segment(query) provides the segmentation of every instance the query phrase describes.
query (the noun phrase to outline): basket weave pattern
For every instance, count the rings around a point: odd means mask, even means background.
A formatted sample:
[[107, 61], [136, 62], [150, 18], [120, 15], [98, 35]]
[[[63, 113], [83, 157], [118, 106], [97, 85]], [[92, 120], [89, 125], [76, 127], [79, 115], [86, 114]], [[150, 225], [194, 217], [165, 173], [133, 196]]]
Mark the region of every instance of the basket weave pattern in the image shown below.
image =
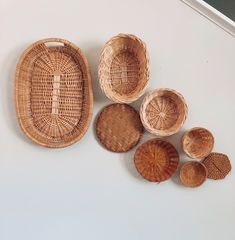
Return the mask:
[[[90, 75], [87, 61], [79, 48], [67, 41], [62, 39], [51, 38], [39, 41], [30, 46], [22, 55], [17, 66], [15, 87], [16, 103], [16, 107], [19, 121], [22, 128], [26, 135], [39, 144], [48, 147], [65, 147], [79, 140], [85, 133], [89, 125], [92, 113], [93, 102], [92, 89]], [[54, 43], [50, 46], [45, 44], [49, 43]]]
[[103, 49], [100, 57], [99, 70], [98, 69], [100, 84], [101, 88], [107, 97], [115, 102], [124, 103], [129, 103], [138, 99], [143, 93], [146, 86], [148, 82], [149, 76], [149, 63], [148, 56], [145, 44], [140, 39], [133, 35], [127, 34], [119, 34], [108, 41], [105, 45]]

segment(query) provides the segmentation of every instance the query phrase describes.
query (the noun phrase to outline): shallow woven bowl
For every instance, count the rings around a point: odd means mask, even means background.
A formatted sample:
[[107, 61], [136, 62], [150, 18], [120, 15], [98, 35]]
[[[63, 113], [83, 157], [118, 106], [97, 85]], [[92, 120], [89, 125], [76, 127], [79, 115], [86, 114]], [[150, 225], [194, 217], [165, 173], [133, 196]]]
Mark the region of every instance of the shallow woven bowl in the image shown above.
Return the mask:
[[177, 151], [171, 143], [158, 139], [153, 139], [144, 143], [138, 147], [135, 153], [134, 158], [134, 162], [137, 170], [142, 177], [149, 181], [154, 182], [161, 182], [166, 180], [170, 178], [175, 172], [177, 168], [179, 161], [179, 155]]
[[190, 187], [197, 187], [203, 184], [207, 177], [207, 170], [205, 166], [201, 163], [197, 161], [191, 161], [184, 163], [180, 170], [180, 177], [181, 181], [185, 186]]
[[184, 123], [186, 119], [187, 115], [187, 106], [184, 99], [182, 95], [176, 91], [172, 89], [165, 88], [161, 88], [155, 90], [147, 95], [144, 99], [141, 106], [140, 112], [141, 120], [144, 126], [149, 132], [158, 136], [168, 136], [172, 135], [176, 133], [180, 130]]
[[195, 127], [197, 128], [193, 128], [186, 132], [185, 133], [182, 138], [182, 144], [184, 152], [190, 157], [192, 158], [196, 158], [201, 159], [209, 155], [211, 152], [213, 148], [214, 144], [214, 138], [212, 134], [209, 130], [208, 130], [204, 128]]
[[115, 102], [124, 103], [129, 103], [136, 100], [143, 94], [149, 79], [149, 63], [148, 56], [146, 48], [145, 43], [134, 35], [126, 34], [120, 34], [110, 39], [105, 45], [101, 53], [98, 72], [100, 84], [102, 90], [108, 98]]
[[46, 147], [55, 147], [53, 148], [65, 147], [79, 140], [85, 133], [90, 123], [93, 106], [93, 97], [90, 73], [87, 61], [80, 49], [66, 40], [53, 38], [38, 41], [27, 48], [21, 57], [17, 66], [15, 85], [15, 91], [16, 109], [19, 122], [22, 129], [27, 136], [35, 142]]

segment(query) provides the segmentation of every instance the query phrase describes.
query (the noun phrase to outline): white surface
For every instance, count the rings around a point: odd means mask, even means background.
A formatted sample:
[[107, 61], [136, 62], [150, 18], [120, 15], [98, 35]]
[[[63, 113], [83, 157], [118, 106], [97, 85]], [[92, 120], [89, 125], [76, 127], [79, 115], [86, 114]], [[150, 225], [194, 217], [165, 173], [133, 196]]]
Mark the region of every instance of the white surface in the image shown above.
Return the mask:
[[[216, 141], [214, 150], [229, 154], [234, 166], [235, 150], [234, 146], [235, 122], [235, 86], [234, 75], [235, 39], [230, 35], [179, 0], [153, 0], [149, 1], [131, 0], [115, 0], [86, 1], [70, 0], [65, 1], [47, 0], [0, 0], [0, 24], [1, 28], [0, 41], [0, 130], [1, 134], [0, 143], [1, 148], [0, 163], [0, 240], [58, 240], [67, 239], [132, 240], [161, 239], [194, 240], [203, 239], [212, 240], [235, 240], [235, 175], [233, 171], [224, 181], [207, 181], [201, 188], [189, 189], [182, 187], [175, 178], [159, 185], [146, 182], [139, 177], [133, 165], [133, 151], [126, 154], [115, 154], [107, 151], [97, 143], [93, 131], [93, 123], [98, 111], [110, 102], [101, 94], [97, 79], [97, 66], [100, 49], [110, 37], [120, 32], [136, 34], [146, 42], [150, 54], [151, 70], [151, 77], [148, 91], [158, 87], [171, 87], [181, 92], [187, 100], [189, 107], [189, 116], [184, 128], [199, 126], [208, 127], [214, 134]], [[26, 138], [20, 130], [15, 117], [13, 91], [15, 65], [22, 51], [30, 44], [39, 39], [53, 36], [66, 38], [82, 48], [91, 65], [95, 96], [95, 106], [93, 120], [88, 132], [80, 142], [70, 147], [58, 150], [47, 149], [36, 145]], [[178, 147], [180, 134], [169, 139]], [[133, 105], [140, 105], [141, 100]]]

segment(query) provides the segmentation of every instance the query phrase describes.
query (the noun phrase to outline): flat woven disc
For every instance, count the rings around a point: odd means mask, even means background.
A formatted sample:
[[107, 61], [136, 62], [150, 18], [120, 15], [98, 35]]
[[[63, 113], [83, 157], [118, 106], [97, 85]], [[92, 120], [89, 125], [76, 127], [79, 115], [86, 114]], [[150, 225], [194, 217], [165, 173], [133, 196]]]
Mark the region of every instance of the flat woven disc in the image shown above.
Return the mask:
[[203, 160], [203, 164], [206, 166], [208, 173], [208, 178], [218, 180], [216, 179], [221, 179], [225, 178], [227, 174], [231, 171], [231, 164], [229, 159], [227, 155], [220, 153], [211, 153], [210, 155]]
[[143, 178], [149, 181], [154, 182], [159, 182], [164, 181], [170, 178], [175, 172], [177, 168], [179, 161], [179, 155], [177, 151], [171, 143], [158, 139], [152, 139], [139, 146], [135, 153], [134, 160], [135, 165], [137, 170]]
[[97, 119], [96, 126], [96, 133], [98, 138], [103, 145], [109, 150], [115, 152], [125, 152], [129, 150], [135, 146], [139, 141], [142, 135], [143, 131], [143, 127], [140, 119], [139, 114], [135, 109], [130, 106], [126, 104], [111, 104], [103, 109]]

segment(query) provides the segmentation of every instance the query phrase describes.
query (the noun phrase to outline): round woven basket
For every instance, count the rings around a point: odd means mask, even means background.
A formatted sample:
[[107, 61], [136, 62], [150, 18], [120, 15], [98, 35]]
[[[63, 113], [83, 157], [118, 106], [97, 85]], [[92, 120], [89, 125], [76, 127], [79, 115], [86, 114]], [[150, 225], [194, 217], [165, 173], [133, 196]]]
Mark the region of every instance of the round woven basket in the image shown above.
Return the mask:
[[124, 103], [128, 103], [132, 102], [136, 100], [143, 94], [149, 79], [149, 63], [148, 56], [145, 43], [134, 35], [126, 34], [119, 34], [119, 35], [112, 37], [105, 45], [101, 53], [98, 72], [100, 84], [102, 90], [108, 98], [115, 102]]
[[179, 161], [179, 155], [177, 151], [171, 143], [158, 139], [153, 139], [144, 143], [138, 147], [134, 156], [134, 162], [137, 170], [142, 177], [149, 181], [154, 182], [161, 182], [166, 180], [170, 178], [175, 172], [177, 168]]
[[185, 186], [190, 187], [197, 187], [203, 184], [207, 177], [207, 170], [205, 166], [201, 163], [197, 161], [189, 161], [184, 164], [183, 165], [180, 170], [180, 177], [181, 181]]
[[183, 125], [186, 119], [187, 115], [187, 106], [185, 100], [181, 94], [176, 91], [172, 89], [165, 88], [161, 88], [155, 90], [147, 95], [144, 99], [141, 106], [140, 112], [141, 120], [145, 128], [151, 133], [161, 137], [173, 135], [179, 131]]
[[17, 66], [16, 72], [15, 91], [16, 109], [20, 126], [26, 135], [35, 142], [43, 146], [55, 148], [65, 147], [74, 143], [80, 139], [85, 133], [89, 126], [92, 114], [93, 104], [93, 97], [90, 73], [87, 60], [79, 48], [68, 41], [56, 38], [50, 38], [36, 42], [26, 49], [22, 55]]
[[184, 152], [191, 158], [200, 159], [204, 158], [210, 154], [213, 148], [214, 144], [214, 138], [212, 134], [209, 130], [208, 130], [204, 128], [195, 127], [197, 128], [193, 128], [186, 132], [185, 133], [182, 138], [182, 144]]

